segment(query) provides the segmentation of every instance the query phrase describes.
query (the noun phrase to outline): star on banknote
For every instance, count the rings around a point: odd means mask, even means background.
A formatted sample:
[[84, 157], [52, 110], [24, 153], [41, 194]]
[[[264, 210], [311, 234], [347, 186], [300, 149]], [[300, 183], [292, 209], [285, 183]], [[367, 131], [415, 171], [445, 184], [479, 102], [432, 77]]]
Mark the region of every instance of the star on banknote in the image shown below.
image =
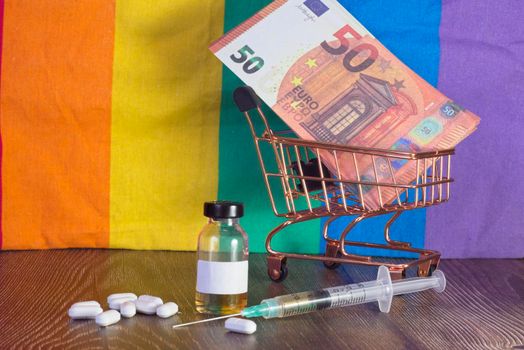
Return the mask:
[[290, 102], [290, 106], [295, 110], [297, 110], [300, 103], [300, 101], [295, 101], [291, 103]]
[[295, 87], [301, 85], [302, 85], [302, 77], [299, 77], [295, 76], [291, 82]]
[[310, 68], [313, 68], [318, 66], [316, 60], [317, 59], [313, 59], [309, 58], [306, 62], [305, 64]]
[[394, 79], [394, 84], [393, 82], [392, 86], [397, 89], [398, 92], [401, 88], [405, 88], [404, 84], [404, 80], [400, 80]]

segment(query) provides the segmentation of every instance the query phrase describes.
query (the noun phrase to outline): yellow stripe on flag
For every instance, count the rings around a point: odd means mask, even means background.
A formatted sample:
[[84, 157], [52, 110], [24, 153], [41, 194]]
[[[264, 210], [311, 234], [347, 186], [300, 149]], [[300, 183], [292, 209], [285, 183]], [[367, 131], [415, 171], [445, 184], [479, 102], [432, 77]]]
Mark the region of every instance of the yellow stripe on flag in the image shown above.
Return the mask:
[[221, 65], [207, 49], [208, 44], [223, 33], [224, 2], [214, 0], [165, 0], [150, 2], [139, 0], [118, 0], [116, 6], [111, 139], [110, 244], [111, 248], [160, 249], [195, 250], [198, 232], [205, 222], [202, 212], [203, 201], [216, 199], [218, 178], [218, 139], [221, 75]]

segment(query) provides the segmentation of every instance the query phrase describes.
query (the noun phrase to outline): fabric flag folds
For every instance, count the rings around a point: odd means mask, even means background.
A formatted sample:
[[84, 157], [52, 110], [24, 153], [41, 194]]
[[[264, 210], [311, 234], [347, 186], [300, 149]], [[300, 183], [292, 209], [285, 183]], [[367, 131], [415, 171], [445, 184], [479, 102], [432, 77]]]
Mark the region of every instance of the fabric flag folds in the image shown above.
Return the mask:
[[[241, 222], [249, 235], [251, 252], [263, 252], [266, 234], [281, 222], [271, 210], [247, 124], [232, 102], [232, 91], [242, 83], [207, 50], [208, 44], [271, 2], [267, 0], [238, 1], [234, 0], [161, 0], [151, 4], [137, 0], [75, 0], [0, 0], [0, 166], [0, 248], [4, 250], [62, 248], [72, 247], [194, 250], [199, 229], [206, 223], [201, 210], [204, 201], [219, 199], [244, 201], [246, 215]], [[392, 228], [394, 238], [443, 251], [443, 257], [523, 257], [524, 239], [521, 233], [524, 185], [515, 177], [524, 170], [521, 132], [524, 120], [518, 115], [523, 108], [524, 52], [522, 42], [524, 9], [519, 0], [484, 2], [469, 0], [377, 0], [370, 2], [338, 1], [391, 51], [427, 81], [483, 119], [479, 130], [458, 147], [453, 172], [452, 199], [444, 205], [405, 213]], [[277, 239], [277, 249], [309, 253], [323, 252], [319, 222], [298, 225]], [[386, 218], [378, 218], [358, 227], [351, 239], [379, 241]], [[342, 218], [334, 229], [341, 230], [346, 222]], [[281, 123], [273, 114], [272, 122]]]

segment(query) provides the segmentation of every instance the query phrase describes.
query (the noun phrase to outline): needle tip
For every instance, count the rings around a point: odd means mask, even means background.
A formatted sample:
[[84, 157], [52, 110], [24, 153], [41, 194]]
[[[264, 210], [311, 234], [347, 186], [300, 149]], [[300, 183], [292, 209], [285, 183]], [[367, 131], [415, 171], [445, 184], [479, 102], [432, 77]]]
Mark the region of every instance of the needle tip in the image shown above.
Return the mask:
[[228, 318], [242, 315], [242, 313], [238, 313], [238, 314], [225, 315], [223, 316], [207, 319], [191, 322], [181, 324], [173, 325], [172, 328], [176, 328], [189, 325], [201, 323], [208, 322], [216, 320]]

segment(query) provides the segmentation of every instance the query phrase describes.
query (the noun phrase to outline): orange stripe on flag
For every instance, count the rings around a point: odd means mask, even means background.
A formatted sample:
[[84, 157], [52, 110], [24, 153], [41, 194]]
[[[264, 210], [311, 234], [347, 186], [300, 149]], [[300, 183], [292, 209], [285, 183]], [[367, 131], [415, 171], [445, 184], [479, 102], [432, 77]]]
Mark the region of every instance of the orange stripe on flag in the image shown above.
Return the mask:
[[6, 1], [4, 20], [3, 65], [1, 75], [1, 130], [4, 148], [2, 169], [3, 201], [3, 249], [13, 249], [59, 247], [107, 247], [109, 239], [109, 194], [111, 95], [114, 30], [114, 2], [102, 0], [63, 1], [34, 0]]

